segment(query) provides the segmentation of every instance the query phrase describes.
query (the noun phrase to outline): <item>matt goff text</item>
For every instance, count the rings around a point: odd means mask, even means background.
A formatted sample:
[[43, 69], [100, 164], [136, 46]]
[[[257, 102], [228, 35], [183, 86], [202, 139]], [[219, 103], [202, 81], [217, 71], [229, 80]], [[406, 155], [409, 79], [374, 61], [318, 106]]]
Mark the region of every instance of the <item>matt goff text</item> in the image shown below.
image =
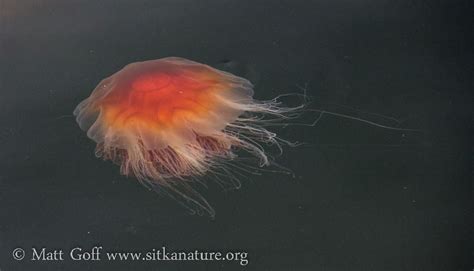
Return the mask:
[[[226, 252], [212, 251], [202, 251], [198, 250], [190, 251], [178, 251], [168, 250], [165, 246], [158, 249], [154, 249], [143, 252], [116, 252], [104, 251], [105, 256], [104, 259], [110, 261], [125, 261], [129, 260], [134, 261], [217, 261], [235, 261], [244, 266], [248, 264], [248, 253], [241, 251], [230, 251]], [[63, 261], [67, 259], [75, 261], [101, 261], [101, 255], [103, 250], [103, 246], [93, 246], [95, 247], [85, 249], [81, 247], [75, 247], [67, 251], [61, 249], [39, 248], [31, 247], [31, 254], [20, 247], [16, 248], [12, 251], [13, 258], [18, 261], [24, 260], [39, 261]]]
[[64, 261], [67, 257], [74, 261], [101, 261], [100, 255], [103, 248], [102, 246], [96, 246], [89, 249], [84, 249], [80, 247], [76, 247], [69, 250], [65, 252], [64, 250], [60, 249], [35, 248], [31, 248], [31, 255], [30, 260], [35, 261]]

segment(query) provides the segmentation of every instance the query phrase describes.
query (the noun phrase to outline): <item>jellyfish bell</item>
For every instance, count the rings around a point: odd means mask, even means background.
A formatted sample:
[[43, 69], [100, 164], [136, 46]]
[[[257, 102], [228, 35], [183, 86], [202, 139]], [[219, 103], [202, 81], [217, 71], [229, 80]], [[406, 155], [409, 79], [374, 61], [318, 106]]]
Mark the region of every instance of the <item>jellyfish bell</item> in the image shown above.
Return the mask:
[[78, 124], [97, 145], [96, 155], [120, 165], [122, 175], [133, 176], [147, 186], [166, 193], [190, 208], [196, 210], [204, 210], [213, 215], [214, 211], [204, 198], [191, 187], [192, 180], [220, 168], [228, 172], [227, 165], [237, 158], [237, 150], [241, 150], [258, 159], [259, 166], [270, 165], [270, 160], [263, 145], [267, 143], [280, 145], [282, 141], [273, 133], [264, 128], [264, 116], [272, 116], [269, 122], [290, 117], [302, 107], [290, 108], [283, 107], [275, 100], [259, 102], [253, 99], [253, 85], [245, 79], [184, 58], [168, 57], [162, 59], [133, 63], [100, 82], [91, 95], [79, 104], [74, 111]]

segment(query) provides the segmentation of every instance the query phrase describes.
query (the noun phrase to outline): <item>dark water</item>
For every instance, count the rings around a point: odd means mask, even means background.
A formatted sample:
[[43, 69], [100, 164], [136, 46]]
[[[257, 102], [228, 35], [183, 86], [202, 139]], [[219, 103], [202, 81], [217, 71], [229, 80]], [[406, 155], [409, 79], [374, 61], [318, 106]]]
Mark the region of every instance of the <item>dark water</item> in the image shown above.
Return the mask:
[[[163, 1], [0, 1], [0, 270], [341, 270], [472, 270], [474, 264], [472, 160], [473, 52], [470, 5], [459, 1], [238, 1], [232, 0], [210, 1], [173, 0]], [[117, 167], [93, 157], [94, 145], [77, 126], [71, 114], [77, 103], [87, 96], [100, 80], [131, 62], [167, 56], [180, 56], [234, 72], [253, 80], [257, 99], [269, 99], [281, 93], [306, 91], [316, 101], [313, 106], [394, 126], [423, 129], [422, 133], [394, 131], [327, 115], [314, 127], [300, 126], [278, 130], [284, 137], [310, 143], [296, 148], [287, 148], [278, 161], [295, 172], [295, 177], [269, 173], [244, 181], [241, 190], [224, 192], [212, 184], [201, 190], [217, 211], [215, 219], [189, 214], [177, 204], [142, 188], [136, 181], [119, 175]], [[72, 261], [67, 254], [73, 247], [88, 249], [101, 245], [104, 251], [145, 251], [164, 246], [171, 250], [247, 251], [249, 263], [242, 267], [238, 261], [182, 262], [106, 261]], [[31, 261], [32, 248], [64, 251], [64, 261]], [[26, 259], [15, 261], [11, 252], [18, 247], [26, 249]], [[354, 109], [395, 117], [401, 123], [360, 112]]]

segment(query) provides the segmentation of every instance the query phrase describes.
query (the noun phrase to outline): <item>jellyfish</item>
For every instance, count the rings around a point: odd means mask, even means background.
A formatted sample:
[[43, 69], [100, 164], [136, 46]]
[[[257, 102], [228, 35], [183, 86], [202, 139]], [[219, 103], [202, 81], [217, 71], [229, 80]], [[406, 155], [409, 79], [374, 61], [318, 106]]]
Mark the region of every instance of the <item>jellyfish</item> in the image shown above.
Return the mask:
[[252, 157], [256, 168], [272, 165], [272, 159], [265, 148], [272, 145], [280, 148], [282, 144], [288, 143], [269, 130], [267, 125], [285, 119], [294, 117], [303, 105], [295, 107], [285, 107], [276, 99], [261, 101], [253, 99], [254, 92], [252, 83], [245, 79], [194, 61], [176, 57], [168, 57], [161, 59], [132, 63], [100, 82], [90, 95], [75, 108], [74, 113], [78, 124], [96, 144], [96, 156], [113, 162], [119, 165], [121, 174], [135, 177], [145, 186], [166, 194], [176, 199], [185, 206], [198, 212], [205, 211], [213, 216], [215, 211], [202, 195], [194, 189], [192, 184], [208, 173], [215, 173], [220, 171], [219, 180], [228, 177], [234, 185], [238, 185], [232, 175], [232, 168], [243, 168], [231, 163]]

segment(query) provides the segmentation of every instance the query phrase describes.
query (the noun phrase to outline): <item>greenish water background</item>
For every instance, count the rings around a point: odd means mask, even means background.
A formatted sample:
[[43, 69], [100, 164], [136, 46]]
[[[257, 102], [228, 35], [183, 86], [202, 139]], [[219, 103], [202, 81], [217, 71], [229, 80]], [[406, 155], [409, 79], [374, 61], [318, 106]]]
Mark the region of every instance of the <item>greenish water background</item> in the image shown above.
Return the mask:
[[[471, 5], [460, 1], [227, 1], [20, 1], [0, 0], [0, 270], [383, 270], [470, 270], [474, 268], [473, 257], [472, 119], [473, 55], [468, 10]], [[315, 101], [314, 106], [391, 125], [398, 123], [352, 109], [391, 116], [401, 121], [400, 127], [425, 129], [423, 134], [386, 130], [350, 120], [326, 116], [314, 127], [301, 126], [277, 130], [283, 137], [310, 143], [305, 146], [285, 149], [278, 162], [294, 170], [295, 177], [268, 173], [243, 182], [241, 190], [223, 192], [214, 184], [202, 192], [216, 209], [216, 219], [190, 215], [178, 205], [145, 189], [132, 179], [120, 176], [117, 167], [93, 157], [94, 145], [79, 128], [70, 115], [77, 103], [87, 96], [99, 81], [129, 63], [167, 56], [180, 56], [228, 70], [254, 81], [256, 99], [269, 99], [281, 93], [306, 91]], [[10, 254], [15, 247], [88, 248], [99, 244], [108, 250], [142, 251], [163, 246], [181, 250], [248, 251], [249, 264], [243, 268], [235, 262], [178, 263], [140, 262], [16, 262]]]

